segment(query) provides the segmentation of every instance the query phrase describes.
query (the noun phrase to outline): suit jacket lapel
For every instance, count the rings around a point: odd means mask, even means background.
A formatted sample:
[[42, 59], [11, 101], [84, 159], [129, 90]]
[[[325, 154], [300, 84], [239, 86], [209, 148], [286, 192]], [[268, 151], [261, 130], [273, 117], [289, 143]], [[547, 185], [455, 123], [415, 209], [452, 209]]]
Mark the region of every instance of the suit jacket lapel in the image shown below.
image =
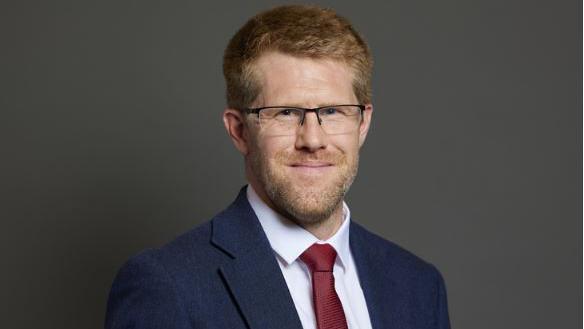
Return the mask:
[[232, 295], [249, 327], [253, 329], [258, 328], [301, 329], [302, 326], [285, 281], [271, 247], [260, 224], [247, 199], [244, 186], [233, 204], [223, 212], [213, 219], [212, 243], [230, 256], [232, 260], [220, 267], [219, 272]]
[[376, 248], [372, 241], [373, 235], [352, 220], [350, 228], [350, 245], [355, 261], [360, 282], [365, 298], [373, 329], [393, 328], [400, 323], [404, 323], [401, 318], [400, 310], [404, 307], [398, 304], [400, 300], [404, 300], [396, 282], [392, 278], [392, 268], [391, 259], [381, 252], [381, 248]]

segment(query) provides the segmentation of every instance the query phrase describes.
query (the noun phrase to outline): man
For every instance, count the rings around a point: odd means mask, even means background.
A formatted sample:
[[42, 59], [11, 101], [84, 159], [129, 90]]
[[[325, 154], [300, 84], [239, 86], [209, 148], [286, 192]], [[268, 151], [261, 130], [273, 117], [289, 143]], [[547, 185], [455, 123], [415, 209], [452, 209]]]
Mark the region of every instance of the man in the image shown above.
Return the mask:
[[366, 44], [345, 19], [337, 16], [333, 11], [312, 6], [283, 6], [261, 13], [246, 23], [231, 40], [225, 52], [224, 61], [228, 106], [223, 115], [225, 128], [245, 161], [245, 171], [248, 182], [232, 205], [209, 221], [161, 248], [148, 250], [132, 258], [120, 271], [112, 287], [107, 311], [106, 328], [263, 328], [296, 329], [389, 328], [449, 328], [445, 288], [439, 272], [431, 265], [393, 244], [369, 232], [352, 220], [349, 209], [343, 200], [357, 172], [359, 149], [363, 145], [370, 125], [372, 113], [370, 80], [372, 61]]

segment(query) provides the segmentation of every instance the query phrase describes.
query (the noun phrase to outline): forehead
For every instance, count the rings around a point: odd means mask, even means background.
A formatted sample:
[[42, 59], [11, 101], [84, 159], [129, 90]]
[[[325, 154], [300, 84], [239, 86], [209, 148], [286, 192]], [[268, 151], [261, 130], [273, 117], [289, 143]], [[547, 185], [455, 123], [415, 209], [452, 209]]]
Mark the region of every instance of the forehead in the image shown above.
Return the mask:
[[270, 52], [261, 56], [252, 66], [253, 72], [261, 87], [261, 91], [257, 101], [264, 104], [255, 104], [257, 105], [297, 105], [314, 107], [334, 103], [352, 103], [356, 101], [353, 89], [353, 72], [346, 63], [329, 59], [315, 59], [304, 57], [298, 57], [277, 52]]

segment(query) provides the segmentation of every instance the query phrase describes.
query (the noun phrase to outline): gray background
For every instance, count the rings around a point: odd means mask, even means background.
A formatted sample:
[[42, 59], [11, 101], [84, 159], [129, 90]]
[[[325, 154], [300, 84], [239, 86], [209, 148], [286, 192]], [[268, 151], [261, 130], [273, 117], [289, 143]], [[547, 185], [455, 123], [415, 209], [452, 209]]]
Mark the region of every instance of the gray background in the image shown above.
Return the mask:
[[[350, 18], [370, 43], [376, 60], [374, 80], [374, 123], [362, 154], [361, 171], [348, 197], [354, 219], [437, 265], [446, 279], [453, 328], [581, 328], [582, 290], [582, 161], [582, 5], [581, 1], [446, 0], [442, 1], [395, 0], [370, 2], [338, 1], [322, 2]], [[131, 255], [148, 246], [158, 246], [223, 209], [233, 198], [244, 181], [241, 160], [223, 129], [220, 118], [224, 103], [224, 85], [221, 73], [221, 54], [230, 36], [252, 15], [275, 4], [271, 2], [121, 1], [119, 2], [3, 1], [0, 7], [1, 64], [0, 181], [2, 328], [101, 328], [107, 295], [116, 270]]]

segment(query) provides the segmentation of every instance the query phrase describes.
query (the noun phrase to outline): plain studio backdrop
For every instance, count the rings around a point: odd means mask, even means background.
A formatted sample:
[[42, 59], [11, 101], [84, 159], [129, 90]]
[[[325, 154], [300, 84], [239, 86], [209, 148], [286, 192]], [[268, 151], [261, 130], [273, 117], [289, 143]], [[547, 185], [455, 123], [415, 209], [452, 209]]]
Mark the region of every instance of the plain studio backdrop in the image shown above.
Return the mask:
[[[375, 108], [371, 130], [361, 154], [360, 172], [347, 198], [354, 220], [437, 265], [446, 279], [453, 328], [581, 328], [582, 292], [582, 93], [582, 1], [447, 0], [443, 1], [396, 0], [392, 1], [318, 1], [350, 19], [371, 45], [375, 61], [373, 83]], [[229, 39], [250, 16], [279, 3], [267, 1], [188, 1], [4, 1], [0, 6], [1, 111], [0, 122], [1, 145], [0, 181], [2, 328], [101, 328], [108, 294], [115, 273], [127, 258], [147, 247], [160, 246], [186, 230], [211, 218], [231, 202], [244, 182], [242, 158], [231, 144], [220, 120], [225, 105], [221, 55]]]

